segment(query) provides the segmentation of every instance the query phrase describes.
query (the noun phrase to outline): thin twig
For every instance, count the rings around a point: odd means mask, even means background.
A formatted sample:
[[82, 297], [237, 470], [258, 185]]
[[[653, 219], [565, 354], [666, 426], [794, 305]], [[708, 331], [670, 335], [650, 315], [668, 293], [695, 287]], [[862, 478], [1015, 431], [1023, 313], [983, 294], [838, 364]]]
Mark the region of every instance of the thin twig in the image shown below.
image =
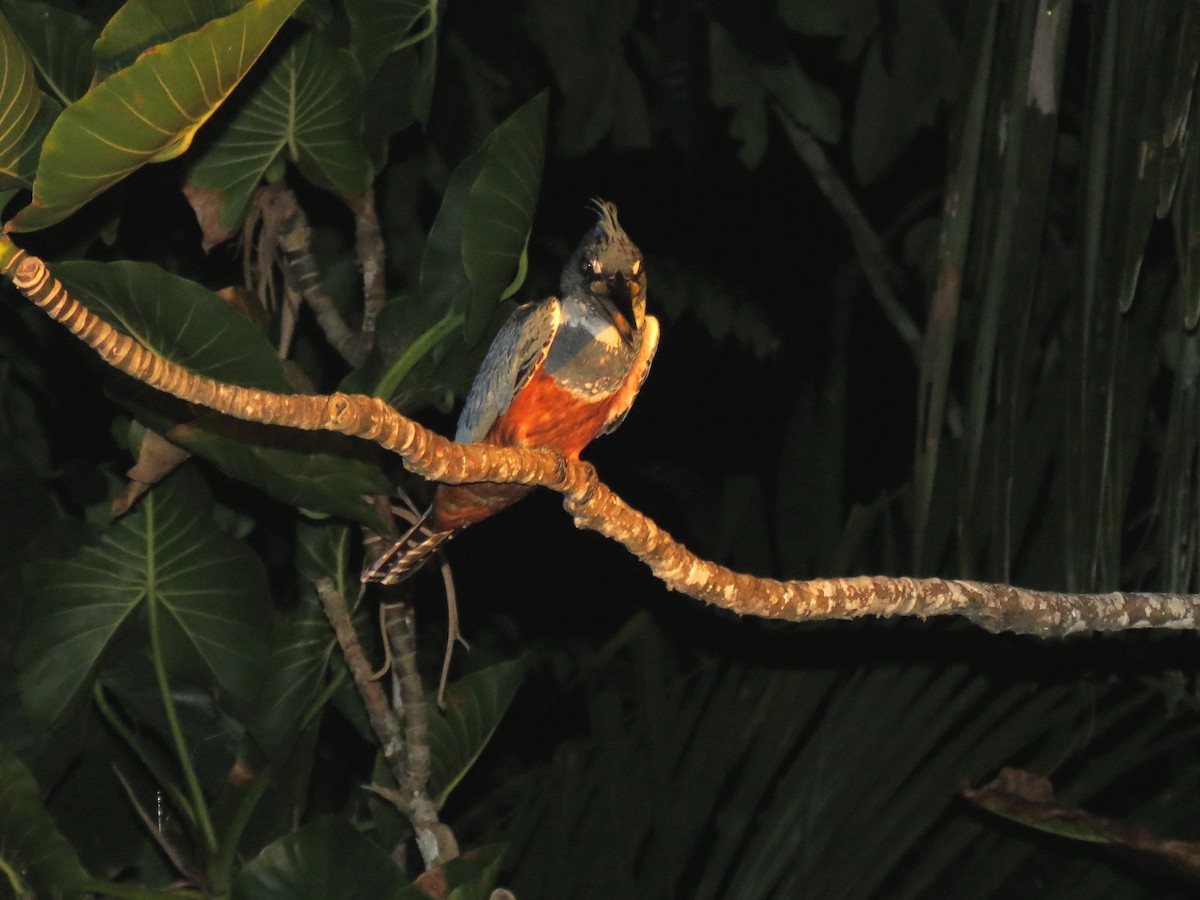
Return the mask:
[[776, 107], [776, 113], [795, 152], [808, 167], [818, 186], [849, 231], [864, 273], [881, 308], [918, 363], [921, 355], [922, 335], [918, 326], [900, 301], [893, 286], [902, 286], [906, 280], [902, 269], [891, 259], [880, 238], [844, 181], [840, 177], [817, 140], [805, 129], [795, 124], [785, 112]]
[[[907, 280], [902, 269], [889, 255], [882, 240], [817, 140], [805, 129], [796, 124], [781, 108], [776, 107], [776, 112], [797, 155], [807, 165], [817, 184], [850, 233], [860, 264], [879, 306], [911, 353], [917, 365], [921, 365], [924, 339], [920, 329], [900, 300], [895, 289], [907, 288]], [[947, 398], [946, 425], [955, 438], [962, 434], [962, 415], [960, 405], [953, 396]]]
[[455, 642], [459, 643], [469, 652], [470, 646], [461, 633], [458, 613], [456, 591], [452, 568], [444, 553], [438, 551], [440, 572], [442, 576], [447, 608], [447, 636], [437, 695], [439, 708], [445, 709], [445, 691], [448, 680]]
[[155, 842], [167, 857], [178, 872], [186, 879], [188, 884], [198, 886], [202, 883], [201, 876], [189, 866], [181, 853], [160, 829], [139, 801], [132, 787], [118, 766], [114, 764], [113, 769], [135, 811]]

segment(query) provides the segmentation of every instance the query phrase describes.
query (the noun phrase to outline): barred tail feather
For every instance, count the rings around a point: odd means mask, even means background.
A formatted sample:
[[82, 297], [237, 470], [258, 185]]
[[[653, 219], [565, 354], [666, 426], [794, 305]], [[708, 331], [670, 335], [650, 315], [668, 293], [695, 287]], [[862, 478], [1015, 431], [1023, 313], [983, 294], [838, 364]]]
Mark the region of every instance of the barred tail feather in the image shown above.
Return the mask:
[[392, 585], [404, 580], [423, 566], [438, 548], [456, 534], [455, 530], [438, 531], [430, 523], [431, 509], [383, 554], [363, 570], [361, 581], [365, 583], [374, 582], [384, 585]]

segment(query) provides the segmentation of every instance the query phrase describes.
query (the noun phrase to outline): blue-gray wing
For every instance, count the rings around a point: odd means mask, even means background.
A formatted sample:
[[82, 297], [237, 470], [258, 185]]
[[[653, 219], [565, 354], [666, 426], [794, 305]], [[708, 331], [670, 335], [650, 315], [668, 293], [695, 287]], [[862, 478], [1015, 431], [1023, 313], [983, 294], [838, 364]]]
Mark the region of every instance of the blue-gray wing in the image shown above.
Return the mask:
[[485, 437], [498, 417], [506, 410], [514, 397], [528, 382], [539, 364], [543, 362], [561, 322], [561, 306], [556, 297], [520, 305], [496, 334], [469, 392], [458, 423], [455, 440], [461, 443], [477, 443]]

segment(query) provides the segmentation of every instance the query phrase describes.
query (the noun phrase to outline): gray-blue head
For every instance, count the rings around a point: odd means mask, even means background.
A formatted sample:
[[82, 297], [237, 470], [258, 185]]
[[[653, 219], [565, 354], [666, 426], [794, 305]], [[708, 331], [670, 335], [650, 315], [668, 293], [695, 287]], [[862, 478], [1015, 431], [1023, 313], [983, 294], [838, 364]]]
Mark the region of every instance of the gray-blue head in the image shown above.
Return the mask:
[[563, 297], [574, 296], [590, 300], [609, 319], [626, 342], [631, 343], [644, 324], [646, 304], [646, 275], [642, 253], [619, 225], [615, 205], [595, 198], [592, 203], [599, 216], [597, 224], [584, 236], [562, 272], [561, 287]]

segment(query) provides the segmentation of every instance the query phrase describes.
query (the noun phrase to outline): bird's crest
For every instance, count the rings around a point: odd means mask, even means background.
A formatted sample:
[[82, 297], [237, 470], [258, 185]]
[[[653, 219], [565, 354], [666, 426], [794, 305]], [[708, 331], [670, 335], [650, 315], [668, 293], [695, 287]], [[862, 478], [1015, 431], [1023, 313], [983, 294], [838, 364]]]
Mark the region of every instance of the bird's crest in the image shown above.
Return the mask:
[[599, 226], [610, 240], [625, 236], [624, 232], [619, 223], [615, 204], [603, 200], [597, 197], [590, 199], [589, 205], [597, 214], [599, 218]]

